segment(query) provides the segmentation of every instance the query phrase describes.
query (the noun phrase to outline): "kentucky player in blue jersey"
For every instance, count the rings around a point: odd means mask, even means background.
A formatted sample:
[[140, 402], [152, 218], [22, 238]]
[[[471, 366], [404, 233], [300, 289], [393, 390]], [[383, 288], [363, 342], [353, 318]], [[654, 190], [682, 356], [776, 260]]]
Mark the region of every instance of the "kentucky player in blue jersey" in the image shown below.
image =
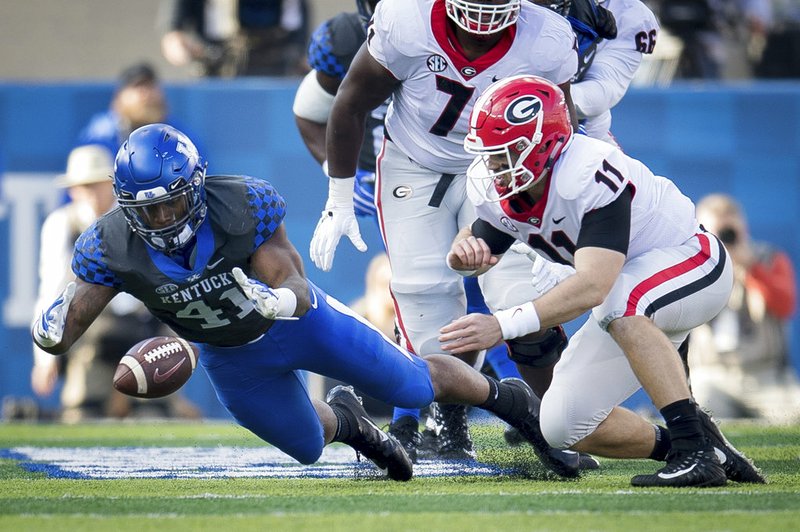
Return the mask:
[[335, 440], [348, 444], [386, 471], [393, 480], [409, 480], [413, 466], [403, 447], [370, 420], [350, 386], [334, 387], [325, 402], [310, 398], [300, 371], [306, 370], [341, 380], [386, 403], [413, 408], [425, 407], [432, 401], [461, 402], [485, 408], [524, 432], [540, 456], [549, 451], [539, 431], [531, 389], [520, 380], [500, 382], [480, 374], [457, 358], [445, 355], [421, 359], [400, 348], [355, 313], [311, 283], [304, 275], [301, 257], [286, 236], [284, 200], [268, 182], [250, 177], [218, 175], [206, 176], [206, 164], [191, 141], [180, 131], [162, 123], [137, 128], [119, 150], [115, 164], [114, 191], [120, 205], [85, 231], [76, 243], [72, 268], [77, 277], [32, 326], [34, 342], [52, 354], [64, 353], [84, 332], [110, 300], [122, 290], [141, 300], [154, 315], [184, 338], [200, 345], [200, 360], [222, 404], [241, 425], [305, 465], [318, 461], [325, 444]]

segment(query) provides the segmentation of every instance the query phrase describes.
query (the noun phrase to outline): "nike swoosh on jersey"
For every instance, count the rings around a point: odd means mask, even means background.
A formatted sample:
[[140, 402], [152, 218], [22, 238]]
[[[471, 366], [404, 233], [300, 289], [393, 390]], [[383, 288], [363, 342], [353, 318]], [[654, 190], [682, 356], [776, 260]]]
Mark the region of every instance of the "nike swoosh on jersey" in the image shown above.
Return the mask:
[[694, 463], [688, 468], [681, 470], [679, 470], [673, 473], [658, 473], [658, 476], [663, 479], [670, 479], [685, 475], [692, 471], [697, 465], [697, 463]]
[[555, 218], [552, 219], [553, 223], [556, 224], [560, 224], [566, 217], [567, 216], [562, 216], [562, 217], [557, 219]]
[[153, 375], [153, 381], [156, 383], [161, 383], [165, 381], [171, 377], [183, 364], [187, 360], [184, 358], [170, 369], [163, 374], [158, 373], [160, 368], [156, 368], [156, 369]]
[[207, 267], [208, 270], [211, 270], [221, 263], [224, 259], [225, 258], [221, 258], [213, 263], [208, 264]]
[[315, 309], [319, 308], [318, 307], [318, 304], [316, 292], [312, 289], [311, 292], [312, 299], [311, 300], [311, 307]]

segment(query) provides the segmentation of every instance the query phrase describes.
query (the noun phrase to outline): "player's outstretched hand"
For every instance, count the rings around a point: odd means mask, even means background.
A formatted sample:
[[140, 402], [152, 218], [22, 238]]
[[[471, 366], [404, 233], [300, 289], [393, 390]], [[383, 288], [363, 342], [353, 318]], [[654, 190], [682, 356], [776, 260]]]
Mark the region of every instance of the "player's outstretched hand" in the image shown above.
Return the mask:
[[32, 334], [36, 343], [42, 347], [47, 348], [54, 346], [60, 343], [63, 337], [65, 327], [67, 312], [70, 304], [75, 295], [76, 283], [73, 281], [68, 283], [60, 296], [45, 310], [40, 313], [33, 325], [32, 330]]
[[342, 236], [346, 235], [357, 249], [362, 252], [367, 251], [367, 246], [362, 239], [354, 211], [353, 200], [353, 189], [355, 178], [330, 178], [329, 195], [325, 208], [317, 225], [310, 246], [310, 256], [315, 265], [323, 271], [329, 271], [332, 265], [336, 248]]
[[[290, 296], [290, 291], [287, 289], [278, 289], [274, 290], [265, 284], [255, 279], [249, 278], [239, 267], [235, 267], [232, 271], [234, 278], [242, 289], [246, 297], [254, 304], [256, 311], [264, 317], [271, 320], [290, 320], [299, 319], [291, 315], [296, 305], [296, 299], [292, 302], [282, 301], [282, 297]], [[288, 307], [286, 303], [291, 303]]]

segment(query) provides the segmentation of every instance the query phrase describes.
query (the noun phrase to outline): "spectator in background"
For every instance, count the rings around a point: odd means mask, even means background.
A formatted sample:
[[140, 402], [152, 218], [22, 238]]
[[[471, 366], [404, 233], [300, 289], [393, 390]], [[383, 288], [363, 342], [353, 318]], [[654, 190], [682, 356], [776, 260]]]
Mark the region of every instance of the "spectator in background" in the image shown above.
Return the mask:
[[161, 41], [162, 52], [167, 61], [176, 66], [197, 65], [202, 75], [212, 77], [258, 76], [292, 76], [305, 74], [308, 70], [305, 60], [305, 49], [309, 35], [309, 10], [307, 0], [170, 0], [166, 7], [163, 24], [167, 30]]
[[89, 122], [79, 133], [77, 145], [102, 145], [108, 150], [109, 156], [113, 158], [122, 143], [132, 131], [143, 125], [158, 122], [165, 122], [175, 126], [175, 121], [169, 114], [167, 102], [156, 71], [150, 64], [144, 62], [129, 66], [120, 73], [116, 89], [108, 110], [92, 116]]
[[691, 332], [689, 362], [693, 393], [699, 402], [711, 408], [718, 417], [743, 417], [764, 419], [775, 423], [800, 422], [800, 385], [790, 363], [786, 323], [794, 315], [796, 303], [796, 288], [793, 265], [787, 254], [766, 243], [751, 240], [745, 215], [741, 207], [731, 196], [712, 193], [697, 204], [697, 217], [706, 229], [718, 235], [728, 249], [733, 260], [735, 276], [733, 291], [727, 306], [710, 322]]
[[[137, 342], [148, 337], [169, 333], [146, 310], [142, 304], [127, 294], [120, 294], [113, 300], [79, 342], [73, 346], [63, 365], [64, 382], [61, 392], [61, 419], [66, 422], [76, 422], [88, 418], [115, 417], [120, 418], [133, 414], [138, 415], [168, 417], [174, 416], [196, 418], [200, 413], [178, 394], [159, 400], [141, 401], [119, 394], [112, 386], [113, 374], [122, 355]], [[116, 205], [112, 187], [113, 159], [103, 145], [87, 145], [76, 148], [70, 153], [66, 172], [56, 180], [56, 186], [66, 189], [72, 201], [52, 212], [42, 225], [39, 273], [40, 279], [38, 308], [48, 304], [62, 291], [71, 274], [70, 266], [74, 244], [78, 236], [98, 218]], [[37, 396], [46, 397], [53, 393], [61, 373], [59, 359], [34, 346], [34, 364], [31, 375], [31, 386]]]
[[756, 69], [756, 76], [766, 78], [800, 78], [800, 25], [800, 0], [771, 0], [771, 24], [766, 36], [764, 50]]
[[751, 77], [751, 61], [758, 57], [762, 49], [769, 11], [769, 0], [646, 0], [656, 13], [662, 26], [684, 42], [683, 50], [678, 68], [677, 77], [693, 79], [716, 79], [736, 77]]

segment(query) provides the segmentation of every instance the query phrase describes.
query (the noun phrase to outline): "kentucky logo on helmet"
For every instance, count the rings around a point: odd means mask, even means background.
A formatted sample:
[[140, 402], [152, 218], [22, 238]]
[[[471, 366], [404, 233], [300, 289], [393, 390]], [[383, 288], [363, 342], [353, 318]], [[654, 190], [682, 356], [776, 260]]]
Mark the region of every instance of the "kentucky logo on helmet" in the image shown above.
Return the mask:
[[508, 123], [514, 125], [520, 125], [530, 122], [535, 119], [542, 109], [542, 103], [540, 99], [532, 95], [525, 95], [519, 97], [509, 104], [505, 111], [505, 118]]

